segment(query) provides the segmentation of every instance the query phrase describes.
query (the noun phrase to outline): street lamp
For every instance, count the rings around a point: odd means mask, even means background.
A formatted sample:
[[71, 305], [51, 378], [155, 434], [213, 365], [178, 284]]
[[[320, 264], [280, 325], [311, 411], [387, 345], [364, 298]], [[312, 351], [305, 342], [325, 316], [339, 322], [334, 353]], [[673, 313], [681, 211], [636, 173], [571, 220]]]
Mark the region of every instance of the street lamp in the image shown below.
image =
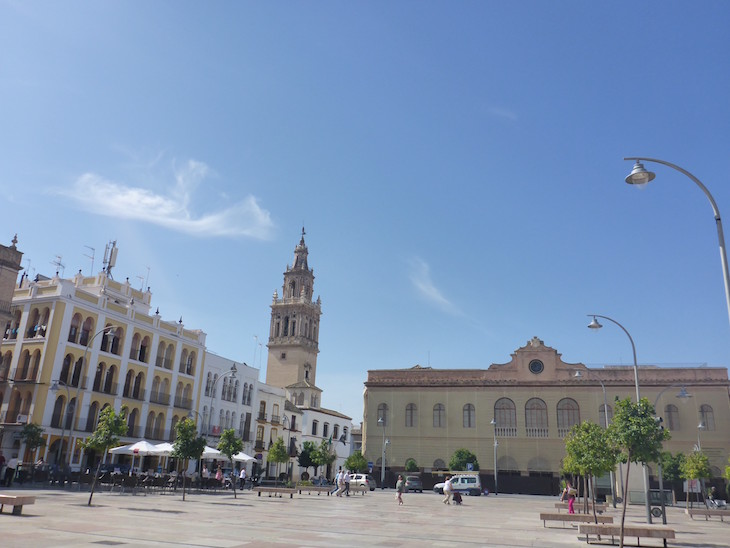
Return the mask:
[[[596, 376], [595, 375], [595, 379], [600, 383], [603, 393], [604, 405], [604, 425], [607, 430], [609, 426], [608, 411], [607, 395], [606, 388], [604, 384], [601, 379]], [[614, 470], [609, 471], [610, 476], [611, 488], [612, 503], [614, 508], [616, 508], [616, 498], [615, 485]], [[577, 370], [574, 375], [575, 378], [581, 378], [582, 374], [580, 370]]]
[[218, 382], [222, 379], [229, 376], [234, 380], [237, 372], [236, 364], [233, 363], [230, 370], [220, 376], [216, 378], [211, 387], [210, 392], [210, 406], [209, 410], [207, 427], [206, 432], [206, 436], [210, 435], [211, 424], [211, 420], [213, 412], [213, 400], [216, 394], [215, 389]]
[[[625, 327], [615, 320], [606, 316], [595, 314], [588, 314], [588, 316], [593, 318], [587, 328], [598, 330], [603, 327], [596, 318], [601, 318], [609, 321], [615, 324], [622, 329], [629, 339], [632, 347], [633, 357], [634, 376], [636, 393], [636, 399], [637, 405], [640, 401], [640, 394], [638, 368], [635, 345], [633, 339]], [[652, 523], [650, 502], [649, 497], [649, 486], [648, 469], [645, 463], [643, 467], [645, 503], [646, 507], [647, 523]]]
[[708, 199], [711, 205], [716, 223], [720, 252], [721, 264], [723, 273], [726, 301], [729, 317], [730, 319], [730, 273], [728, 269], [728, 264], [723, 231], [720, 213], [715, 201], [708, 189], [704, 186], [702, 182], [693, 175], [679, 166], [663, 160], [650, 158], [632, 157], [628, 157], [623, 159], [636, 161], [631, 173], [624, 180], [630, 184], [642, 185], [652, 181], [655, 177], [654, 173], [646, 170], [641, 162], [645, 161], [658, 163], [672, 168], [687, 176], [701, 189]]
[[291, 431], [289, 418], [288, 418], [285, 413], [282, 417], [282, 425], [284, 430], [287, 430], [288, 435], [287, 436], [287, 454], [289, 458], [287, 462], [287, 477], [289, 478], [290, 474], [291, 458], [292, 457], [290, 448], [291, 442]]
[[494, 457], [494, 481], [495, 489], [494, 491], [495, 497], [498, 493], [498, 474], [497, 455], [498, 443], [496, 435], [496, 431], [497, 423], [495, 418], [493, 418], [490, 423], [493, 427], [494, 439], [493, 445]]
[[702, 452], [700, 436], [701, 431], [705, 429], [705, 425], [704, 422], [700, 422], [697, 427], [698, 432], [697, 437], [697, 441], [696, 452]]
[[382, 447], [381, 470], [381, 490], [385, 490], [385, 469], [386, 451], [386, 447], [389, 442], [390, 441], [385, 439], [385, 419], [384, 415], [379, 417], [377, 423], [383, 427], [383, 440]]

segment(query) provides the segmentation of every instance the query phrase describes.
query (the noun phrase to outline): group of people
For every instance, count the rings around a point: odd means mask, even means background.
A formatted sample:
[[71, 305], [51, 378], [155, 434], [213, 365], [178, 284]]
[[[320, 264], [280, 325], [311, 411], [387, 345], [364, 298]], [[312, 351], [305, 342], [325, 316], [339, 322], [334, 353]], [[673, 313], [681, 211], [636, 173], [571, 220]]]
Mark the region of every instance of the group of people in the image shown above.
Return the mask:
[[341, 467], [335, 477], [334, 484], [335, 487], [332, 491], [332, 493], [339, 497], [344, 496], [350, 496], [350, 484], [352, 477], [352, 471], [344, 471]]
[[4, 456], [0, 451], [0, 485], [4, 485], [6, 487], [10, 487], [14, 479], [20, 460], [16, 457], [12, 457], [7, 462]]

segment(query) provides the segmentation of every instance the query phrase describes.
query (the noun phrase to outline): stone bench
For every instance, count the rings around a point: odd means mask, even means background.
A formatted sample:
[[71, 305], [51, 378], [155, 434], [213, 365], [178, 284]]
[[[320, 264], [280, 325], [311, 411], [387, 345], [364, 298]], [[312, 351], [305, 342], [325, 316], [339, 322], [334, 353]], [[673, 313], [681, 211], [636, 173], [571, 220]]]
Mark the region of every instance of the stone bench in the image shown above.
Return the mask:
[[594, 522], [612, 524], [613, 522], [613, 517], [609, 516], [597, 516], [595, 517], [589, 514], [577, 514], [555, 513], [540, 513], [539, 517], [543, 522], [543, 526], [546, 527], [546, 521], [558, 521], [564, 523], [568, 522], [571, 523], [579, 522], [588, 523], [596, 523]]
[[269, 493], [269, 497], [278, 495], [280, 497], [285, 494], [289, 494], [291, 499], [296, 491], [296, 488], [274, 487], [258, 486], [253, 488], [253, 491], [258, 493], [259, 498], [262, 492], [265, 493]]
[[8, 495], [0, 495], [0, 512], [1, 514], [5, 505], [13, 506], [12, 515], [21, 515], [23, 506], [33, 504], [35, 503], [35, 497], [24, 495], [20, 496]]
[[725, 516], [730, 516], [730, 510], [717, 509], [703, 508], [691, 508], [686, 510], [686, 513], [693, 519], [695, 515], [701, 516], [705, 516], [707, 522], [709, 517], [720, 517], [723, 522]]
[[[595, 503], [596, 513], [602, 513], [606, 511], [608, 507], [608, 505], [604, 503]], [[554, 505], [557, 510], [563, 509], [568, 510], [568, 502], [558, 502]], [[574, 503], [574, 510], [577, 512], [582, 512], [583, 504], [576, 501]], [[592, 512], [593, 508], [593, 504], [589, 502], [588, 507], [588, 511]]]
[[329, 496], [335, 487], [328, 485], [300, 485], [298, 484], [296, 488], [301, 495], [303, 491], [311, 495], [311, 492], [316, 492], [318, 496], [321, 492], [325, 492]]
[[[626, 525], [624, 528], [624, 537], [637, 537], [637, 545], [640, 545], [640, 538], [658, 538], [663, 539], [663, 546], [667, 548], [667, 539], [675, 539], [675, 531], [671, 528], [660, 526], [634, 525]], [[579, 534], [585, 534], [587, 543], [590, 543], [589, 536], [594, 535], [598, 536], [603, 535], [612, 537], [612, 543], [616, 544], [614, 538], [620, 536], [620, 525], [612, 524], [579, 524]]]

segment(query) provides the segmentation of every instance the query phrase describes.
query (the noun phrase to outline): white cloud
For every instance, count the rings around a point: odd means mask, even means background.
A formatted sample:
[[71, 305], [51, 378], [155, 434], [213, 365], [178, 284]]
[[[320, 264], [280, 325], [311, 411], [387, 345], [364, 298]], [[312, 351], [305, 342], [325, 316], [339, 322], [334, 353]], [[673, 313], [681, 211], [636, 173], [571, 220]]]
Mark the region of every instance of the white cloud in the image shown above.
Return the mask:
[[449, 301], [435, 285], [431, 278], [429, 265], [422, 259], [415, 257], [409, 261], [411, 269], [410, 279], [414, 287], [424, 299], [445, 312], [456, 315], [461, 315], [461, 311], [454, 304]]
[[260, 207], [255, 196], [250, 196], [224, 209], [195, 216], [190, 207], [194, 192], [211, 170], [203, 163], [191, 160], [176, 172], [174, 186], [167, 195], [157, 194], [144, 188], [128, 186], [108, 180], [94, 173], [85, 173], [78, 178], [70, 189], [58, 190], [59, 193], [68, 197], [90, 212], [115, 218], [147, 222], [180, 232], [203, 237], [243, 237], [268, 240], [274, 227], [268, 211]]

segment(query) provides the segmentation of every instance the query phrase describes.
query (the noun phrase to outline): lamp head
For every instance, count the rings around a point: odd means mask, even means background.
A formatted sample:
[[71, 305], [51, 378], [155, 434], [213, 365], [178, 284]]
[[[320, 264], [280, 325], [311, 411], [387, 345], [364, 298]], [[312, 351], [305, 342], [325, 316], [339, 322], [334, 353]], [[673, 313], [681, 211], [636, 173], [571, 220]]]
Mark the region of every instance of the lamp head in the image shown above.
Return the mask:
[[379, 425], [383, 425], [384, 423], [383, 417], [382, 416], [378, 418], [377, 423]]
[[495, 418], [493, 418], [490, 422], [491, 425], [496, 426], [497, 423]]
[[693, 396], [688, 392], [684, 386], [682, 386], [679, 392], [676, 396], [676, 397], [682, 399], [684, 403], [685, 402]]
[[600, 324], [595, 316], [593, 316], [593, 320], [589, 323], [587, 327], [591, 329], [599, 329], [603, 327], [602, 324]]
[[638, 185], [643, 185], [648, 183], [654, 179], [655, 175], [654, 173], [645, 169], [642, 163], [636, 161], [630, 174], [625, 178], [625, 182], [629, 184]]
[[56, 380], [55, 379], [52, 383], [52, 384], [49, 389], [55, 392], [59, 390], [60, 386], [59, 387], [59, 382]]
[[574, 374], [573, 376], [576, 378], [582, 378], [582, 376], [583, 376], [581, 371], [577, 370]]
[[704, 422], [700, 422], [698, 425], [698, 430], [703, 430], [705, 429], [705, 425]]

